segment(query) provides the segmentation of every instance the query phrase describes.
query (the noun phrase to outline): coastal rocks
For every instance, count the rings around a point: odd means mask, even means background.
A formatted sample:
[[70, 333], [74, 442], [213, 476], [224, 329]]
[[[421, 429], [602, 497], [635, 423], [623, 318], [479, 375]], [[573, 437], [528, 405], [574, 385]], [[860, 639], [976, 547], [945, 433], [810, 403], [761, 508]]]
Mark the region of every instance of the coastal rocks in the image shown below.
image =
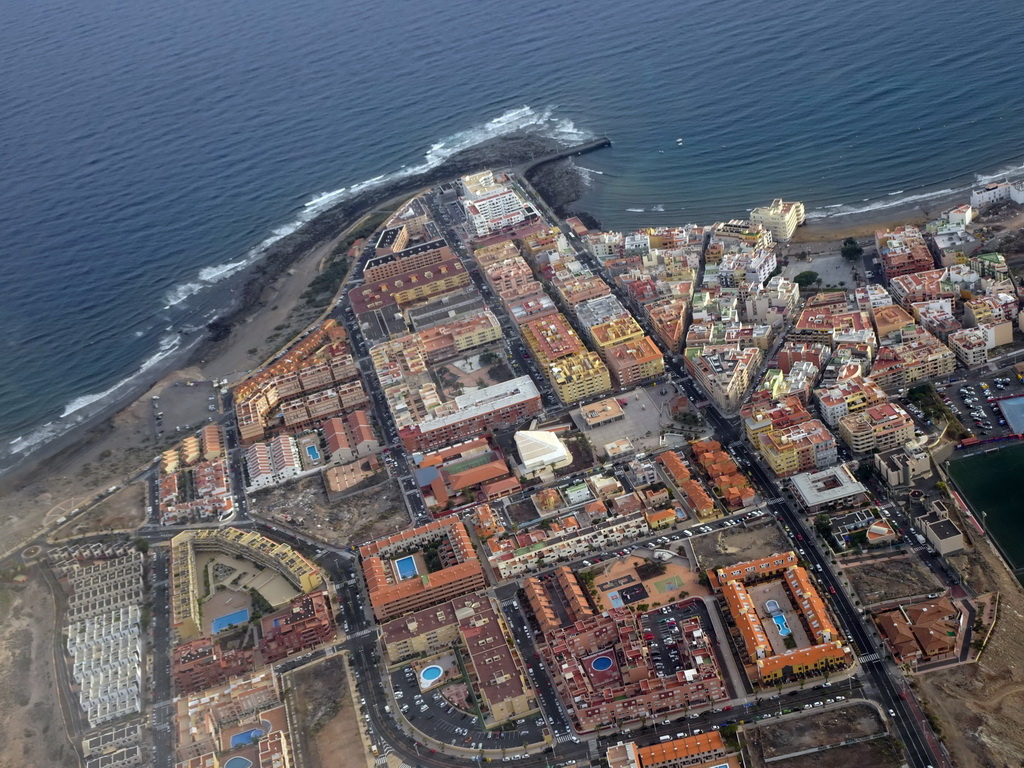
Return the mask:
[[528, 180], [559, 217], [578, 216], [589, 229], [601, 229], [600, 221], [585, 211], [573, 209], [572, 204], [581, 198], [585, 190], [585, 182], [578, 168], [571, 159], [564, 159], [542, 165], [528, 175]]

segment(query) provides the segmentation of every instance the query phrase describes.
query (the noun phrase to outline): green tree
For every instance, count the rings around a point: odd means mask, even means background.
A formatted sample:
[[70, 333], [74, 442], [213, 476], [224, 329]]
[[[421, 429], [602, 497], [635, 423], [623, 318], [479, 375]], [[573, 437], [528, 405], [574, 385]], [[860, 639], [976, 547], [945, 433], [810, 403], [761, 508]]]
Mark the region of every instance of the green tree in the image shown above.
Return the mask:
[[137, 538], [134, 542], [136, 549], [143, 554], [148, 553], [150, 545], [147, 539], [141, 538]]
[[800, 273], [794, 277], [794, 282], [802, 288], [807, 288], [819, 280], [819, 276], [817, 272], [808, 270]]
[[849, 237], [844, 240], [841, 250], [841, 254], [843, 258], [849, 261], [855, 261], [863, 255], [864, 250], [855, 238]]

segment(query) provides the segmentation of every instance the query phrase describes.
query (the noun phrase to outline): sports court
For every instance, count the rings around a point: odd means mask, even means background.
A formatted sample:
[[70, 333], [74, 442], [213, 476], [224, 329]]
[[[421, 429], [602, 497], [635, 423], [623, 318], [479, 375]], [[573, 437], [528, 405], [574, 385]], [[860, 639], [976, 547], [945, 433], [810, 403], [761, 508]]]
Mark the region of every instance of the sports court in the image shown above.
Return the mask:
[[1016, 397], [1008, 398], [997, 401], [1002, 414], [1010, 428], [1011, 432], [1018, 434], [1024, 432], [1024, 395]]

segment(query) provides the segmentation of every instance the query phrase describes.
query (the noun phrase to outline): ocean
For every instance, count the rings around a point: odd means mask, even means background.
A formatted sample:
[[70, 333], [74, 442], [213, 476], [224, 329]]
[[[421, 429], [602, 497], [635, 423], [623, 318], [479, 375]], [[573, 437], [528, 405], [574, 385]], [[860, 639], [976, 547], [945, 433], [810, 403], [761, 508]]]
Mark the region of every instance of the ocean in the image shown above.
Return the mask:
[[615, 146], [576, 160], [588, 183], [580, 205], [612, 229], [737, 217], [775, 197], [805, 200], [814, 218], [941, 198], [986, 180], [1024, 174], [1024, 99], [1015, 64], [1024, 22], [1024, 3], [995, 0], [966, 12], [962, 3], [936, 0], [912, 16], [904, 4], [871, 0], [857, 3], [650, 0], [640, 6], [603, 0], [583, 4], [446, 2], [337, 4], [322, 0], [164, 3], [151, 0], [7, 0], [0, 32], [0, 158], [0, 322], [5, 365], [0, 368], [0, 466], [66, 431], [106, 400], [154, 374], [161, 362], [191, 345], [231, 292], [239, 275], [272, 242], [356, 190], [436, 165], [459, 150], [490, 138], [528, 131], [568, 143], [608, 134]]

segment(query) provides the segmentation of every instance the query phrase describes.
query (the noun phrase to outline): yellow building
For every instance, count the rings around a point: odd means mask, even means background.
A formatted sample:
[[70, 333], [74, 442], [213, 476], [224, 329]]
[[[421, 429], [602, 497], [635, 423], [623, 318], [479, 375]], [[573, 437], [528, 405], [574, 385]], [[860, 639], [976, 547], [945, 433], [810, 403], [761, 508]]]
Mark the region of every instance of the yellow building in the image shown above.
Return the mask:
[[591, 337], [597, 352], [601, 355], [603, 359], [607, 360], [607, 351], [610, 347], [643, 338], [645, 334], [640, 326], [632, 315], [627, 314], [598, 325], [591, 328]]
[[273, 570], [280, 574], [294, 587], [305, 594], [324, 586], [324, 578], [317, 566], [286, 544], [275, 541], [254, 531], [230, 527], [186, 531], [171, 539], [171, 564], [170, 593], [172, 625], [182, 642], [200, 636], [202, 621], [199, 591], [202, 587], [197, 578], [195, 560], [197, 551], [225, 552]]
[[660, 350], [650, 337], [642, 337], [606, 348], [603, 356], [617, 387], [627, 389], [640, 382], [662, 375], [665, 370], [664, 358]]
[[609, 391], [611, 387], [610, 372], [596, 352], [581, 352], [549, 362], [547, 366], [547, 375], [556, 393], [562, 402], [567, 403], [576, 402]]
[[785, 202], [780, 199], [775, 199], [769, 206], [757, 207], [752, 210], [750, 216], [751, 223], [763, 225], [772, 235], [776, 241], [789, 241], [798, 226], [805, 222], [805, 205], [801, 202]]
[[839, 435], [855, 454], [865, 454], [881, 452], [900, 447], [914, 438], [914, 423], [910, 416], [895, 403], [882, 403], [853, 414], [846, 415], [839, 421]]
[[796, 473], [825, 468], [834, 465], [838, 458], [836, 441], [832, 434], [823, 423], [815, 419], [757, 435], [757, 449], [778, 477], [787, 477]]

